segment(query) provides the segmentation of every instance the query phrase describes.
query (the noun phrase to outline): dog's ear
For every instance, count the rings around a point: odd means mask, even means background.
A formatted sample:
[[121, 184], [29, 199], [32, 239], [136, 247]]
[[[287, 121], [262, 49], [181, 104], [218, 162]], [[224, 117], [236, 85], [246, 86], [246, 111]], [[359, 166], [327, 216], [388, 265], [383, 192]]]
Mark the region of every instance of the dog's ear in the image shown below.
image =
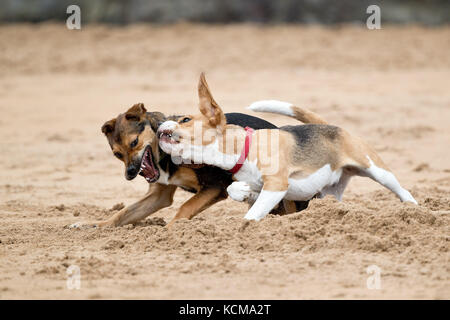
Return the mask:
[[114, 131], [115, 126], [116, 122], [116, 118], [110, 120], [106, 122], [105, 122], [101, 128], [102, 132], [106, 135], [107, 135]]
[[149, 112], [149, 116], [147, 117], [150, 123], [150, 125], [153, 131], [156, 132], [158, 128], [166, 119], [165, 115], [163, 113], [159, 112]]
[[209, 123], [214, 127], [221, 129], [226, 125], [226, 119], [221, 109], [214, 99], [207, 84], [204, 73], [202, 71], [200, 78], [198, 86], [199, 104], [199, 108], [202, 114], [209, 119]]
[[139, 103], [134, 105], [125, 113], [125, 118], [128, 120], [136, 121], [140, 121], [144, 115], [145, 115], [147, 110], [145, 108], [143, 103]]

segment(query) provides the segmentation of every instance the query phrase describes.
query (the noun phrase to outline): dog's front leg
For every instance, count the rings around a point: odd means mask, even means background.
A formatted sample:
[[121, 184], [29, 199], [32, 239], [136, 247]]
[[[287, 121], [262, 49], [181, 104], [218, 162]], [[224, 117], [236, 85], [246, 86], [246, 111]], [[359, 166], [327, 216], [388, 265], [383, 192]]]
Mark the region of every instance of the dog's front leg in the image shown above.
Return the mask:
[[265, 179], [263, 188], [260, 193], [258, 197], [253, 205], [247, 213], [244, 218], [248, 220], [254, 220], [258, 221], [266, 216], [285, 196], [287, 192], [288, 186], [287, 181], [279, 181], [276, 177], [272, 176], [274, 178]]
[[227, 192], [228, 194], [233, 200], [241, 202], [246, 200], [250, 203], [254, 203], [256, 200], [259, 194], [258, 192], [253, 191], [248, 183], [243, 181], [235, 181], [227, 187]]
[[102, 227], [111, 226], [121, 226], [139, 221], [151, 214], [163, 208], [171, 205], [173, 201], [173, 197], [177, 186], [171, 185], [165, 185], [157, 183], [149, 186], [149, 191], [146, 196], [137, 202], [121, 210], [108, 219], [103, 221], [91, 222], [81, 222], [70, 225], [70, 228]]
[[107, 224], [114, 226], [121, 226], [136, 222], [145, 218], [149, 215], [163, 208], [170, 206], [173, 201], [173, 197], [177, 186], [173, 185], [156, 184], [150, 188], [150, 192], [147, 196], [135, 203], [123, 209], [109, 219], [108, 218]]
[[283, 199], [287, 192], [288, 191], [269, 191], [263, 189], [259, 195], [259, 196], [253, 205], [247, 213], [244, 218], [248, 220], [254, 220], [258, 221], [263, 218]]

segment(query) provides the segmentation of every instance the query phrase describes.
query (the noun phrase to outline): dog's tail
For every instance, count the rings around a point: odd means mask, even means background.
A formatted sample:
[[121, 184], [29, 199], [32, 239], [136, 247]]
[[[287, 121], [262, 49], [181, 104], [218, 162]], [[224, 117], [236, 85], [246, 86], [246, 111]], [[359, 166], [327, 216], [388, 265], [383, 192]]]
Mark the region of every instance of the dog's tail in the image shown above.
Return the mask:
[[248, 108], [249, 109], [256, 112], [264, 112], [280, 114], [292, 117], [306, 124], [328, 124], [328, 122], [326, 121], [317, 114], [307, 109], [294, 106], [290, 103], [274, 100], [263, 100], [252, 103]]

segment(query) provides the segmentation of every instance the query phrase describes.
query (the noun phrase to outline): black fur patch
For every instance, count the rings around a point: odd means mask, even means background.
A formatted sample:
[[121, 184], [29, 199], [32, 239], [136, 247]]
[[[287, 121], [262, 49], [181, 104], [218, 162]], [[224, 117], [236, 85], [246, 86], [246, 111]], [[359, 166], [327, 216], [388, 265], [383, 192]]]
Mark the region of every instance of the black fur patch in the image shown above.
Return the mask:
[[159, 160], [158, 164], [162, 170], [168, 173], [170, 179], [173, 175], [178, 169], [178, 166], [174, 164], [171, 160], [171, 156], [165, 153], [159, 148], [160, 158], [160, 162]]
[[304, 124], [306, 125], [288, 126], [284, 126], [279, 129], [292, 133], [291, 134], [295, 137], [297, 145], [301, 148], [312, 143], [321, 135], [327, 138], [331, 141], [334, 141], [339, 135], [340, 128], [331, 125], [311, 124]]
[[166, 118], [163, 113], [159, 112], [147, 112], [146, 115], [148, 120], [149, 120], [152, 130], [156, 133], [156, 132], [158, 128], [166, 119]]
[[231, 173], [227, 171], [221, 169], [217, 167], [207, 165], [203, 167], [195, 169], [194, 170], [198, 180], [199, 184], [204, 187], [207, 186], [212, 186], [220, 188], [225, 189], [233, 182]]
[[261, 129], [275, 129], [278, 127], [273, 124], [263, 119], [249, 115], [240, 113], [226, 113], [225, 116], [228, 124], [232, 124], [244, 127], [248, 126], [256, 130]]

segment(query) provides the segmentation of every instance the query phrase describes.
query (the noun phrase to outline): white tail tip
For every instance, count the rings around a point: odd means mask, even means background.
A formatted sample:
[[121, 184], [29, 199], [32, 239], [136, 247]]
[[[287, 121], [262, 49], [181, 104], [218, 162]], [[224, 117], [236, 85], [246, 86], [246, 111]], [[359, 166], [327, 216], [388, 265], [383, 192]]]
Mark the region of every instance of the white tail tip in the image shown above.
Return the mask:
[[276, 100], [261, 100], [263, 101], [258, 101], [254, 102], [249, 106], [247, 108], [253, 111], [258, 112], [267, 112], [281, 114], [289, 116], [294, 116], [294, 113], [292, 109], [292, 104], [290, 103], [280, 101]]

